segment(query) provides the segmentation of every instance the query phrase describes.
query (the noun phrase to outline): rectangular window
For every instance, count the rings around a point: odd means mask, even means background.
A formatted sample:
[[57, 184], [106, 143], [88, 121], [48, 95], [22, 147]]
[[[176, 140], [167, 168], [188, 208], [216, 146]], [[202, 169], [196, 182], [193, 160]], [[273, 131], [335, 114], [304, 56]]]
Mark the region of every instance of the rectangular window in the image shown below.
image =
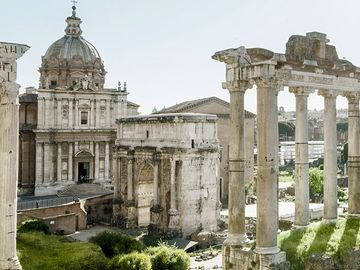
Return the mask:
[[88, 123], [88, 112], [82, 111], [81, 114], [81, 125], [87, 125]]

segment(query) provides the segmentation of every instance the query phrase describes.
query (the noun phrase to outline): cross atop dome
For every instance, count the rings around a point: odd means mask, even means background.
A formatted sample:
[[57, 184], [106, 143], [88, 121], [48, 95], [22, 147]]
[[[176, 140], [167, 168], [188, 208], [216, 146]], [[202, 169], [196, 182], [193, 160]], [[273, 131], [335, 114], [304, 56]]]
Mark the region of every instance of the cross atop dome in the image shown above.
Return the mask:
[[73, 12], [72, 10], [72, 17], [76, 17], [76, 3], [79, 3], [75, 0], [73, 0], [71, 1], [73, 5], [72, 8]]

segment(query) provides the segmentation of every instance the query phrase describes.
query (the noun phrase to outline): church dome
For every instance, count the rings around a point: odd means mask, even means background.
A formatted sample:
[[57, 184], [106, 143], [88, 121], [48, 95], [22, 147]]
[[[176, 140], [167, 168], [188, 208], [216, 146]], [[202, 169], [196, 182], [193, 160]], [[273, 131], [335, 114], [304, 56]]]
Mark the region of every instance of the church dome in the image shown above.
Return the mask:
[[61, 88], [70, 89], [79, 89], [82, 80], [86, 80], [91, 87], [92, 90], [103, 88], [106, 73], [99, 53], [93, 45], [82, 37], [82, 31], [79, 25], [82, 23], [81, 19], [76, 16], [76, 7], [73, 5], [73, 11], [71, 16], [66, 19], [67, 25], [64, 36], [50, 45], [42, 59], [42, 64], [39, 70], [41, 74], [40, 81], [40, 88], [51, 89]]

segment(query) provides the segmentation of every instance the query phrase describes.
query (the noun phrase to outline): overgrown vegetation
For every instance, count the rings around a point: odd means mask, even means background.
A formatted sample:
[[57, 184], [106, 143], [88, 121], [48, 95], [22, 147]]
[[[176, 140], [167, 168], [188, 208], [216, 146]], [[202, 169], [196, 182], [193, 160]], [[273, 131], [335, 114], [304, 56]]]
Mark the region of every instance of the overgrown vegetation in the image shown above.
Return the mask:
[[128, 254], [135, 251], [139, 252], [145, 249], [145, 245], [141, 242], [129, 236], [122, 234], [118, 232], [110, 231], [103, 231], [90, 239], [90, 242], [96, 244], [101, 247], [104, 254], [109, 258], [113, 257], [120, 254]]
[[282, 250], [286, 252], [286, 256], [291, 265], [291, 270], [300, 270], [305, 269], [305, 262], [309, 259], [311, 255], [325, 254], [335, 259], [340, 265], [344, 265], [348, 259], [349, 253], [351, 250], [360, 249], [360, 244], [357, 240], [360, 236], [359, 228], [360, 226], [360, 219], [342, 219], [336, 224], [325, 225], [320, 222], [312, 224], [305, 229], [301, 229], [284, 232], [278, 238], [279, 245]]
[[31, 232], [27, 233], [18, 233], [17, 238], [17, 247], [19, 255], [19, 258], [24, 270], [37, 270], [41, 269], [52, 270], [95, 270], [106, 269], [107, 261], [100, 248], [94, 244], [88, 243], [73, 242], [62, 236], [46, 235], [40, 232]]
[[133, 253], [125, 255], [118, 255], [112, 258], [109, 264], [107, 269], [110, 270], [132, 270], [130, 269], [139, 270], [151, 270], [152, 268], [151, 262], [149, 257], [148, 255], [143, 253], [133, 252]]
[[33, 232], [37, 231], [38, 232], [42, 232], [45, 234], [50, 234], [50, 231], [48, 225], [44, 222], [40, 220], [27, 220], [22, 223], [18, 229], [19, 234], [20, 233]]

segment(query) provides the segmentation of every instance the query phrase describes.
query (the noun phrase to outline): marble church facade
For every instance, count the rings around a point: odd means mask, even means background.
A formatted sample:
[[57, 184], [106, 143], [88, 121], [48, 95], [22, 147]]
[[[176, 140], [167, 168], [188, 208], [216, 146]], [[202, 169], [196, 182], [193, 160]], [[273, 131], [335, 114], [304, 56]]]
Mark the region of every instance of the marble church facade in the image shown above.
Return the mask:
[[[35, 99], [36, 109], [28, 112], [25, 108], [20, 108], [20, 117], [23, 121], [21, 126], [28, 132], [21, 130], [23, 147], [20, 153], [22, 163], [20, 167], [26, 169], [28, 173], [23, 173], [20, 168], [20, 184], [24, 183], [24, 192], [34, 189], [34, 195], [38, 196], [55, 194], [68, 185], [85, 182], [98, 183], [105, 187], [111, 188], [112, 171], [111, 162], [112, 150], [116, 137], [116, 129], [115, 120], [130, 113], [137, 113], [137, 105], [127, 101], [127, 88], [126, 83], [112, 89], [104, 88], [105, 76], [106, 72], [100, 55], [95, 47], [82, 37], [81, 19], [76, 16], [76, 9], [74, 6], [72, 15], [66, 19], [67, 26], [65, 30], [65, 35], [50, 46], [43, 57], [40, 69], [40, 82], [39, 89], [29, 89], [28, 93], [22, 96], [24, 106], [28, 105], [25, 101], [27, 95], [31, 100]], [[35, 112], [37, 116], [35, 122], [28, 123], [29, 116]], [[35, 150], [35, 160], [34, 165], [30, 162], [32, 150]]]

